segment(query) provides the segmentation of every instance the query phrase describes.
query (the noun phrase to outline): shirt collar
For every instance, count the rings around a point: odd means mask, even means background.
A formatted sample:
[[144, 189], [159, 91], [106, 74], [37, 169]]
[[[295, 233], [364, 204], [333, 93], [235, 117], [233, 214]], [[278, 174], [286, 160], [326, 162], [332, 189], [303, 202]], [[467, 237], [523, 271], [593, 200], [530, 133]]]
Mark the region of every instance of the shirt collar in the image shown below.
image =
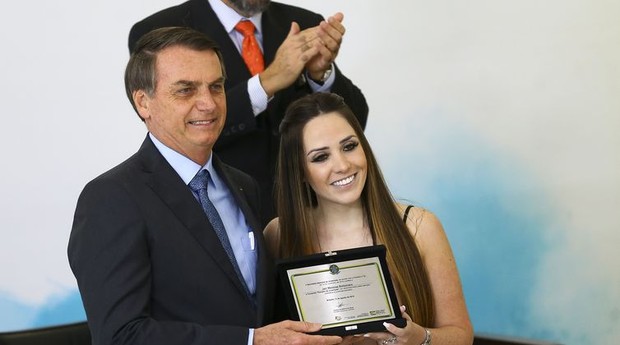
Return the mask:
[[227, 5], [220, 0], [209, 0], [210, 5], [227, 32], [229, 33], [233, 32], [234, 28], [239, 21], [244, 20], [249, 20], [253, 23], [259, 35], [262, 33], [262, 27], [261, 23], [262, 13], [255, 14], [255, 15], [249, 18], [244, 17], [239, 14]]
[[208, 170], [211, 176], [211, 180], [217, 185], [219, 184], [219, 179], [213, 167], [212, 159], [213, 155], [211, 154], [206, 164], [202, 167], [190, 159], [165, 145], [152, 135], [150, 132], [149, 136], [158, 150], [186, 184], [188, 184], [199, 171], [204, 168]]

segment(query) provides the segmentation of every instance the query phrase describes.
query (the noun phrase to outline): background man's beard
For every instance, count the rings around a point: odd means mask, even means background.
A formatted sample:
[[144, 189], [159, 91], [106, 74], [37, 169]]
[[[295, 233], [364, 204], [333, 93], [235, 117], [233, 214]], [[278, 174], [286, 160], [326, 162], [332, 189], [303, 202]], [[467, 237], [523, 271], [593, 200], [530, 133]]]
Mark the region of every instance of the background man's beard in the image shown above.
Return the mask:
[[228, 0], [229, 3], [235, 8], [237, 12], [247, 17], [251, 17], [253, 15], [264, 11], [269, 6], [270, 0]]

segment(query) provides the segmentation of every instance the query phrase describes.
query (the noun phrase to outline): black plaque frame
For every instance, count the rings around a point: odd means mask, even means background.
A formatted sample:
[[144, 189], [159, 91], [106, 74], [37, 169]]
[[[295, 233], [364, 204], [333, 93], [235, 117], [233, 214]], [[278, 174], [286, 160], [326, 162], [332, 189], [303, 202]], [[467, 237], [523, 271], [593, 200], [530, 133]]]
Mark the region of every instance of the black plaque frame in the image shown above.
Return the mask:
[[385, 286], [388, 296], [390, 310], [387, 318], [383, 317], [379, 320], [363, 320], [351, 322], [344, 322], [326, 326], [314, 334], [329, 335], [337, 335], [342, 336], [372, 332], [376, 332], [387, 331], [383, 325], [384, 322], [391, 323], [399, 327], [405, 327], [406, 321], [402, 317], [394, 288], [385, 258], [386, 254], [386, 248], [382, 245], [371, 246], [316, 254], [300, 257], [279, 260], [277, 263], [277, 271], [279, 278], [280, 286], [285, 296], [291, 318], [295, 320], [308, 321], [313, 322], [313, 320], [302, 320], [301, 313], [297, 306], [295, 293], [291, 287], [288, 272], [299, 268], [310, 267], [324, 265], [331, 265], [359, 259], [372, 258], [377, 258], [380, 264]]

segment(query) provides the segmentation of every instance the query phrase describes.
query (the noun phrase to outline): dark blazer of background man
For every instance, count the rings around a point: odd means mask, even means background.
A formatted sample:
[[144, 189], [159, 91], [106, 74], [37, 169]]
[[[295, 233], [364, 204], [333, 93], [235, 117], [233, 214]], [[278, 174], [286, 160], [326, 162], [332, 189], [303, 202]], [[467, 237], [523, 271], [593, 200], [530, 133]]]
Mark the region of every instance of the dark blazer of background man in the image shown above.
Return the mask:
[[[133, 106], [145, 122], [149, 133], [138, 151], [124, 162], [88, 183], [79, 197], [68, 247], [69, 262], [78, 282], [94, 345], [198, 345], [217, 344], [248, 345], [253, 338], [253, 344], [288, 344], [297, 338], [308, 343], [337, 343], [341, 338], [310, 336], [299, 331], [315, 331], [321, 327], [290, 321], [260, 327], [270, 321], [272, 293], [271, 263], [266, 254], [262, 232], [257, 216], [259, 209], [259, 191], [256, 182], [248, 175], [219, 161], [211, 149], [224, 124], [226, 113], [226, 101], [224, 93], [224, 68], [215, 43], [204, 34], [188, 28], [166, 28], [154, 31], [144, 37], [144, 51], [155, 51], [154, 66], [155, 86], [145, 69], [135, 68], [149, 56], [131, 57], [126, 74], [126, 88]], [[201, 206], [179, 171], [179, 162], [193, 174], [206, 167], [219, 178], [216, 190], [226, 191], [235, 211], [220, 216], [243, 220], [236, 229], [250, 229], [256, 240], [257, 263], [254, 268], [256, 287], [254, 295], [248, 293]]]
[[[158, 12], [135, 24], [130, 31], [129, 40], [130, 52], [140, 37], [152, 29], [167, 26], [187, 26], [205, 33], [219, 43], [226, 65], [228, 77], [225, 84], [229, 109], [226, 123], [222, 135], [218, 140], [214, 150], [223, 161], [251, 175], [258, 181], [262, 192], [263, 222], [265, 223], [275, 216], [273, 208], [273, 186], [276, 157], [278, 151], [279, 139], [278, 129], [286, 108], [293, 100], [312, 92], [306, 73], [303, 69], [290, 78], [290, 82], [275, 92], [266, 109], [258, 114], [254, 114], [248, 93], [248, 80], [252, 77], [245, 64], [240, 53], [221, 23], [208, 0], [191, 0], [176, 6]], [[266, 6], [261, 18], [264, 59], [266, 70], [259, 78], [266, 78], [268, 68], [275, 70], [278, 50], [289, 34], [292, 22], [298, 23], [302, 30], [315, 27], [324, 20], [322, 16], [304, 9], [266, 0], [224, 0], [224, 4], [230, 7], [243, 16], [247, 15], [238, 8], [251, 3], [259, 3], [258, 7]], [[333, 80], [331, 91], [342, 96], [351, 107], [364, 128], [368, 114], [368, 107], [362, 92], [341, 71], [336, 65], [327, 63], [325, 68], [333, 70]], [[340, 40], [332, 49], [332, 56], [327, 58], [333, 63], [340, 46]], [[280, 61], [286, 59], [286, 51], [281, 51]]]

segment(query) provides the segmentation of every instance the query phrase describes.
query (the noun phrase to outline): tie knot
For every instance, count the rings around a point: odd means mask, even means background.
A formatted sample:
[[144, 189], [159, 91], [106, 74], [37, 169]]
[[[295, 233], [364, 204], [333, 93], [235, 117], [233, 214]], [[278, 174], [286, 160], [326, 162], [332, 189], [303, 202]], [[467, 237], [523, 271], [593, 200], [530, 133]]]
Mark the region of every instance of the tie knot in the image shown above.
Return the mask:
[[244, 37], [253, 35], [255, 30], [255, 27], [251, 21], [247, 20], [241, 20], [235, 27], [235, 29], [241, 33]]
[[190, 181], [189, 186], [193, 191], [197, 192], [202, 189], [207, 189], [209, 179], [210, 175], [207, 169], [201, 169], [201, 171]]

